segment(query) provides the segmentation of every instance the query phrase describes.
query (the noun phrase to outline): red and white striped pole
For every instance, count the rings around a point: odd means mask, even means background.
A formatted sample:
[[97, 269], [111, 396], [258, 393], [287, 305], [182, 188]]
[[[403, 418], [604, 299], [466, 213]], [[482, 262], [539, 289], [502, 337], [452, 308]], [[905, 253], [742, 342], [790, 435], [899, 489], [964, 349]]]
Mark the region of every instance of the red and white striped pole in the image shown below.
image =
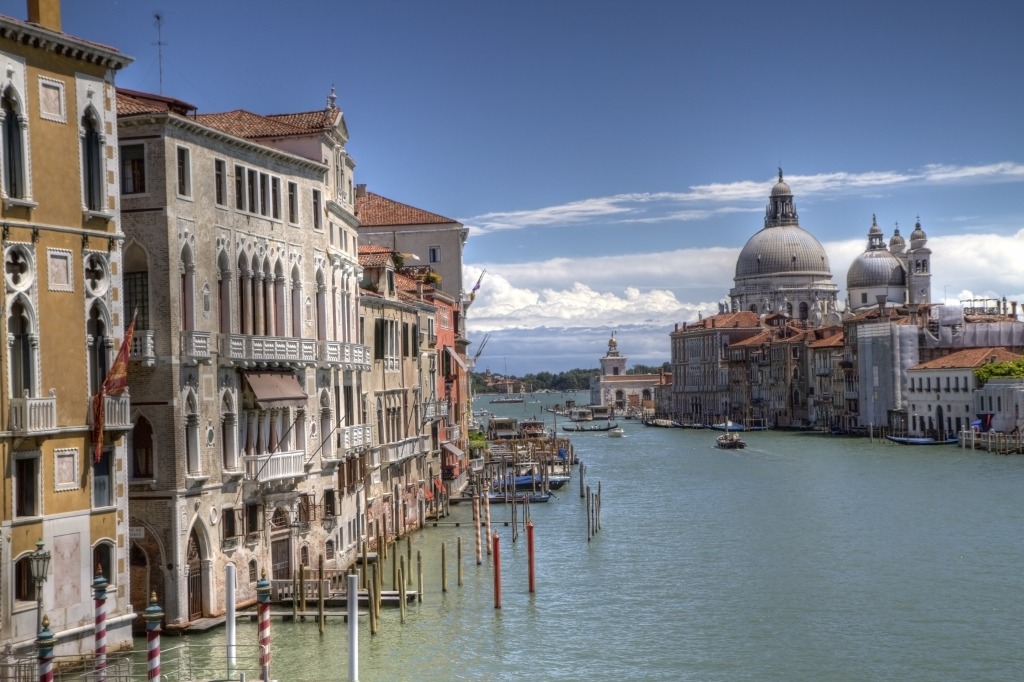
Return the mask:
[[36, 641], [37, 651], [38, 678], [39, 682], [53, 682], [54, 678], [53, 667], [53, 651], [56, 640], [52, 632], [49, 628], [50, 623], [48, 616], [44, 616], [41, 624], [42, 628], [38, 634]]
[[271, 585], [264, 570], [261, 579], [256, 585], [258, 605], [258, 626], [259, 662], [262, 682], [271, 682], [270, 673], [270, 601]]
[[105, 682], [107, 678], [106, 673], [107, 664], [106, 613], [105, 603], [107, 598], [106, 591], [108, 583], [103, 574], [102, 567], [98, 565], [96, 577], [93, 582], [95, 614], [95, 655], [95, 662], [94, 669], [96, 673], [95, 679], [99, 682]]
[[157, 603], [156, 593], [152, 592], [149, 607], [145, 610], [144, 617], [146, 622], [147, 638], [147, 680], [160, 680], [160, 627], [164, 613]]

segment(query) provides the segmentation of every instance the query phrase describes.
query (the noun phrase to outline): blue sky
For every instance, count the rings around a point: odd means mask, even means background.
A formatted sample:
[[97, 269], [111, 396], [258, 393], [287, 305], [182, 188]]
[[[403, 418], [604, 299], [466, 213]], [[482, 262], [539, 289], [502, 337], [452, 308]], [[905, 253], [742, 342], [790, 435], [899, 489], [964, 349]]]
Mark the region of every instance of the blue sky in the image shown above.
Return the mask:
[[[761, 226], [768, 194], [780, 164], [794, 192], [801, 225], [824, 243], [836, 283], [844, 289], [848, 263], [864, 249], [873, 213], [888, 239], [897, 223], [905, 237], [919, 215], [933, 252], [933, 300], [992, 295], [1024, 302], [1024, 149], [1021, 10], [1015, 2], [915, 2], [728, 2], [561, 0], [230, 1], [64, 0], [64, 31], [115, 47], [137, 59], [117, 77], [119, 86], [152, 91], [161, 89], [154, 13], [163, 14], [163, 92], [211, 112], [242, 108], [266, 114], [319, 108], [334, 84], [350, 130], [357, 181], [384, 196], [459, 220], [472, 229], [464, 260], [468, 287], [487, 270], [468, 322], [472, 342], [492, 333], [477, 368], [514, 373], [596, 366], [613, 328], [629, 361], [656, 364], [669, 359], [668, 331], [676, 324], [713, 312], [731, 287], [737, 252]], [[25, 18], [25, 0], [0, 0], [0, 13]]]

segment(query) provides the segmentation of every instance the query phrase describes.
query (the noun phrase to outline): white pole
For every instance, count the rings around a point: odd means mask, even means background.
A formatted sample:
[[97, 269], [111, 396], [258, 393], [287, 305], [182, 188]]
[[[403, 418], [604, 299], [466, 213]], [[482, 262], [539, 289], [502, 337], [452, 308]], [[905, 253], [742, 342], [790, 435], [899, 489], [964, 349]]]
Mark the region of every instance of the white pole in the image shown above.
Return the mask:
[[236, 664], [236, 621], [235, 614], [236, 570], [233, 562], [226, 565], [225, 585], [226, 599], [226, 616], [225, 624], [226, 628], [227, 650], [227, 664], [229, 673], [233, 670]]
[[348, 577], [348, 597], [347, 602], [349, 663], [348, 667], [349, 675], [349, 682], [358, 682], [358, 576], [351, 573]]

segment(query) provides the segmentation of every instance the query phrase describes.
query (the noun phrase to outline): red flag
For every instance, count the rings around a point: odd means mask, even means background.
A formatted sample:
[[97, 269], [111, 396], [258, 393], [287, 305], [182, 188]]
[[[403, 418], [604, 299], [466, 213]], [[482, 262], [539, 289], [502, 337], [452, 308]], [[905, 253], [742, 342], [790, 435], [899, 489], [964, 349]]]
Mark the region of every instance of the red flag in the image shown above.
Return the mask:
[[136, 311], [130, 324], [126, 331], [121, 345], [112, 366], [99, 391], [93, 398], [93, 426], [94, 460], [97, 464], [102, 457], [103, 434], [105, 423], [105, 395], [120, 396], [127, 387], [127, 368], [130, 357], [133, 337], [137, 316]]

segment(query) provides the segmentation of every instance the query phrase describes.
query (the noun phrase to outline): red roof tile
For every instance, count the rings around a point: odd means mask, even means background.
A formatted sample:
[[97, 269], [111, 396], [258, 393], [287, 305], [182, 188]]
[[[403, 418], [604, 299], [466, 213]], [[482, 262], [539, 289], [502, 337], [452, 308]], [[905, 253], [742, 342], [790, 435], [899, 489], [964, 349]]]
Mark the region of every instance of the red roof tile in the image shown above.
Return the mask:
[[356, 204], [356, 213], [362, 227], [452, 223], [458, 224], [455, 220], [419, 209], [387, 198], [368, 191], [357, 193]]
[[958, 351], [945, 356], [922, 363], [910, 368], [914, 370], [935, 369], [953, 369], [976, 368], [992, 362], [1012, 362], [1020, 359], [1024, 356], [1008, 351], [1002, 348], [971, 348]]

